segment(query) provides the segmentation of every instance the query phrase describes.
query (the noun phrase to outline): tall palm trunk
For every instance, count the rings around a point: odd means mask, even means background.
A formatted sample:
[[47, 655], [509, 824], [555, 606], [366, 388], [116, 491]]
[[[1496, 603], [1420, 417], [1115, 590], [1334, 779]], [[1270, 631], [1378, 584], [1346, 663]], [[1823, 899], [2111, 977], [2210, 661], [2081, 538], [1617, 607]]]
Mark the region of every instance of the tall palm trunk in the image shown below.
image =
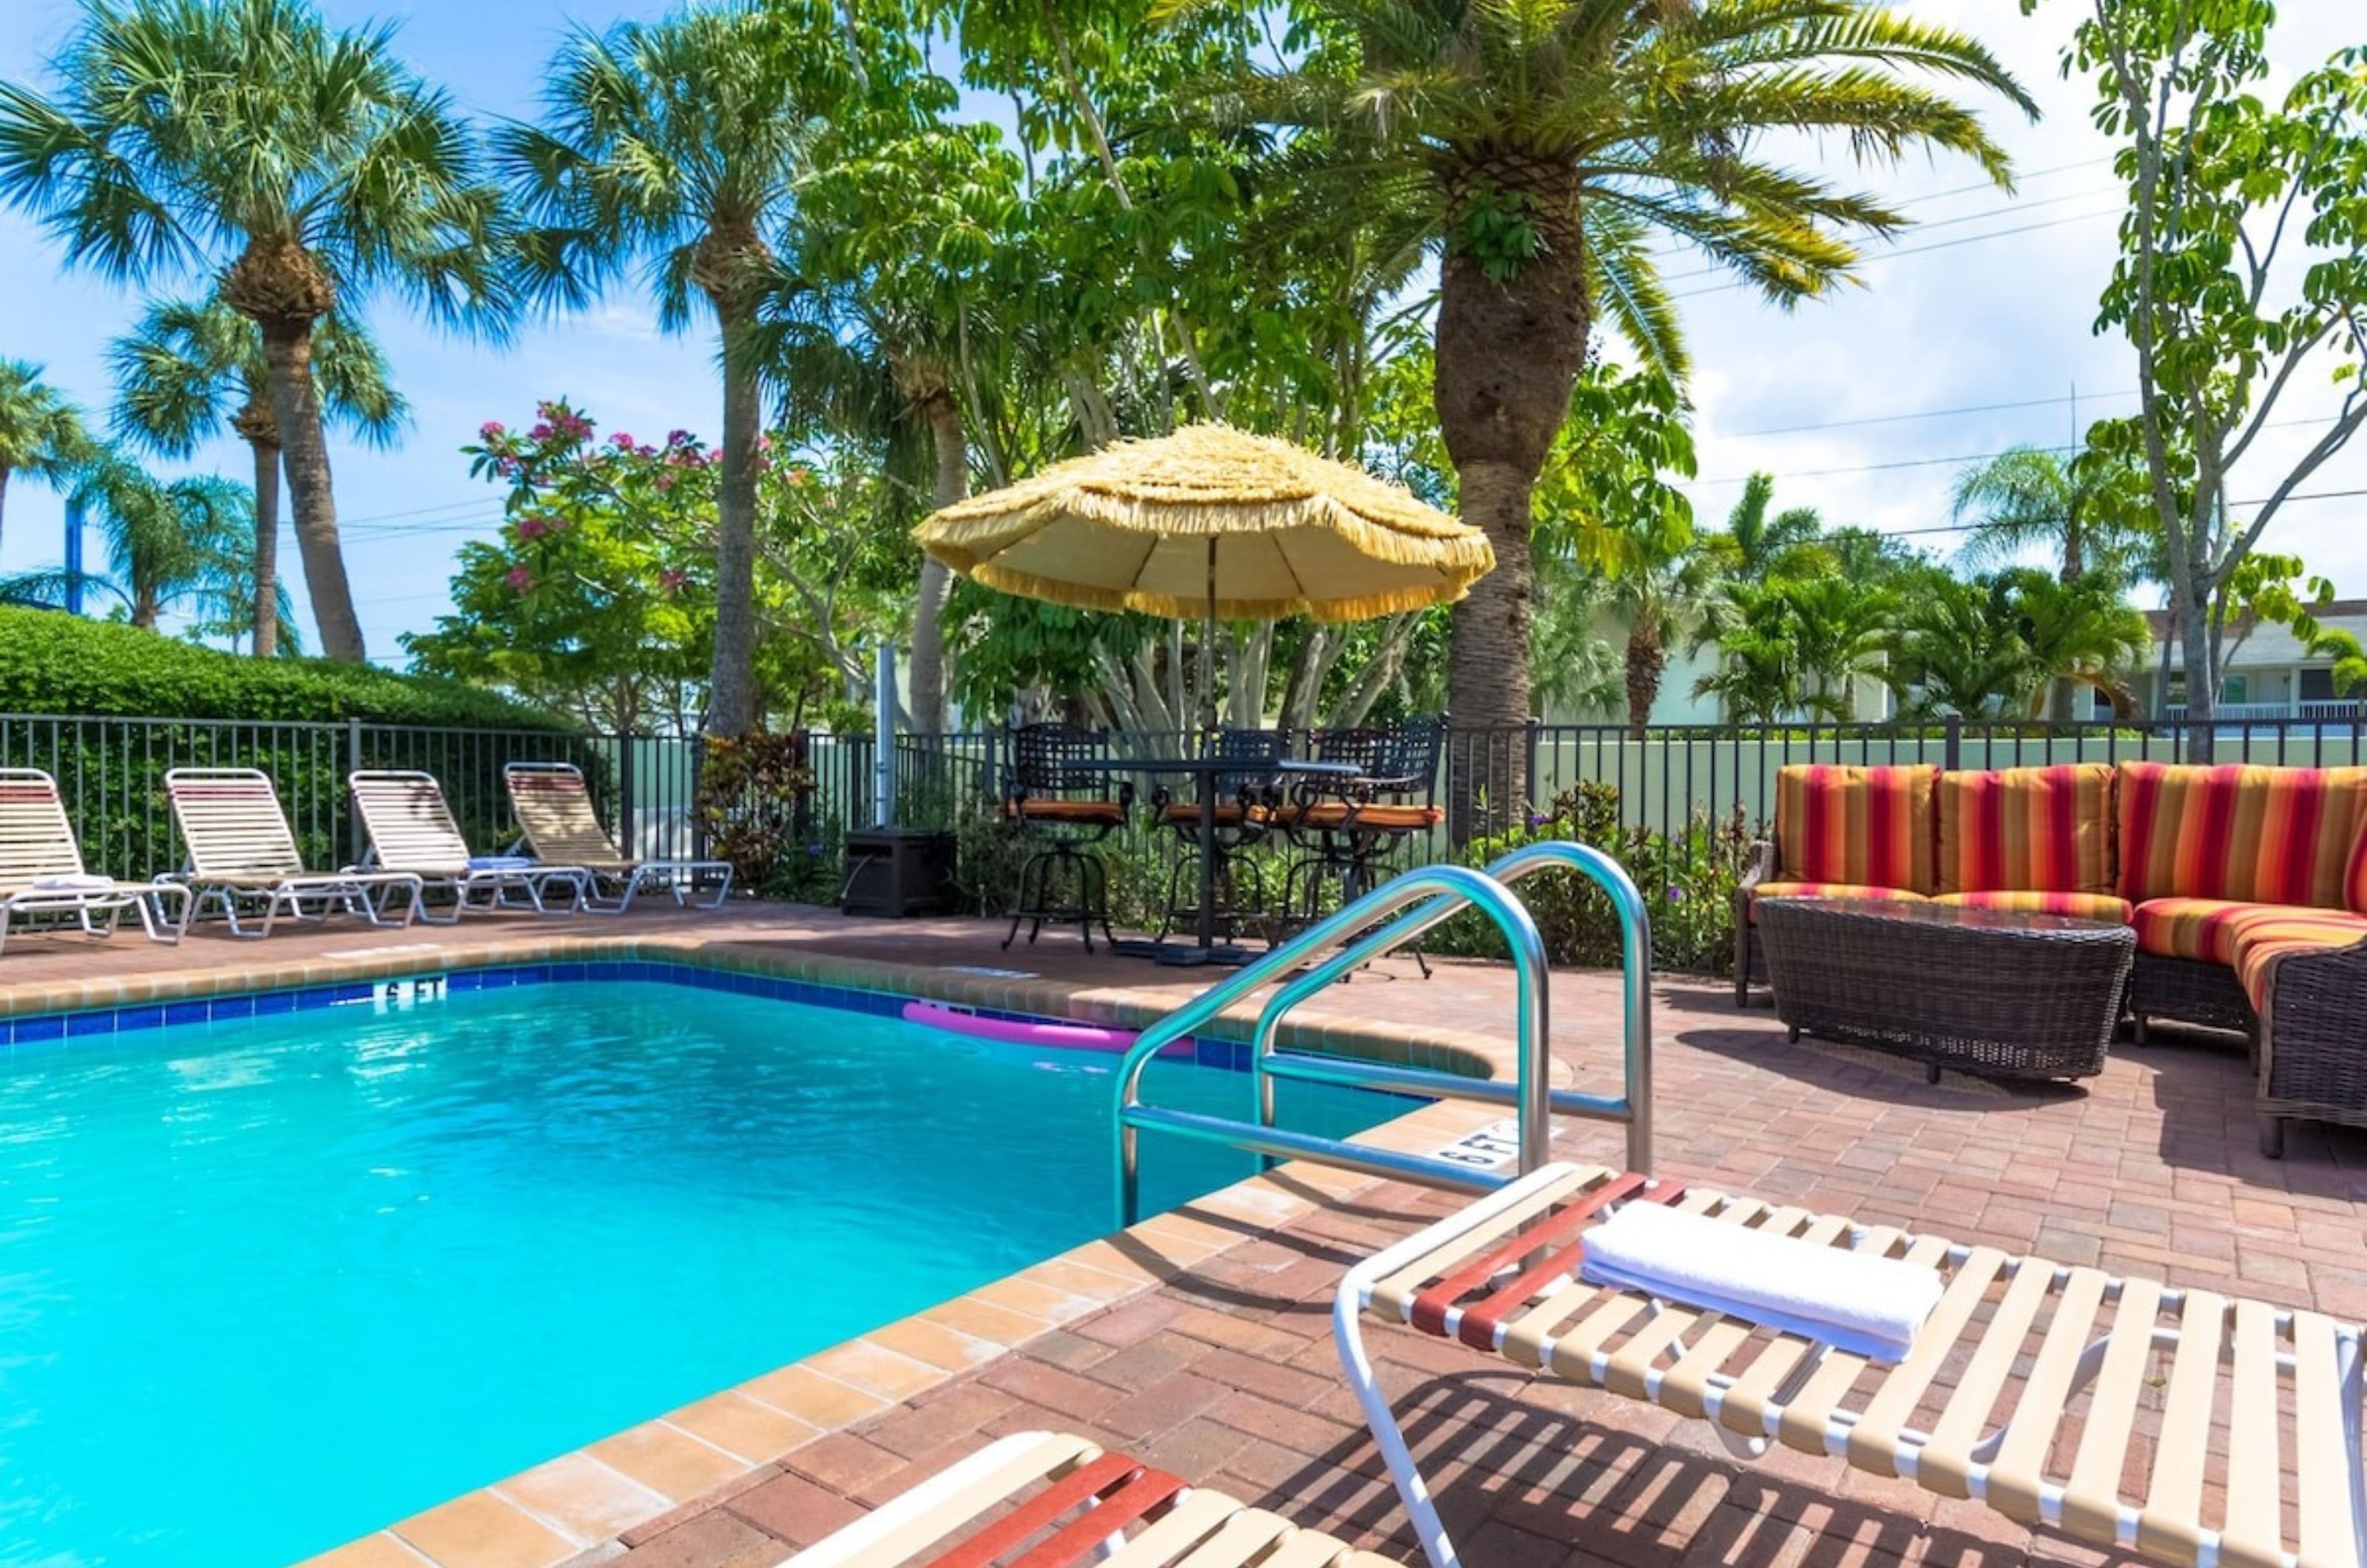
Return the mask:
[[1659, 620], [1648, 614], [1638, 615], [1630, 629], [1625, 650], [1625, 678], [1629, 733], [1635, 740], [1645, 740], [1667, 662]]
[[753, 667], [756, 638], [754, 614], [755, 498], [761, 421], [761, 389], [758, 368], [742, 345], [751, 320], [735, 311], [723, 317], [723, 412], [720, 472], [718, 493], [717, 604], [708, 718], [709, 733], [729, 737], [744, 734], [757, 728], [757, 696]]
[[[1532, 493], [1583, 364], [1588, 327], [1576, 199], [1566, 171], [1493, 164], [1471, 171], [1471, 189], [1527, 190], [1539, 195], [1538, 225], [1546, 248], [1503, 282], [1491, 279], [1474, 257], [1451, 253], [1444, 263], [1436, 333], [1434, 397], [1442, 434], [1458, 474], [1462, 516], [1486, 532], [1498, 563], [1453, 610], [1448, 680], [1450, 709], [1456, 730], [1469, 732], [1449, 750], [1449, 830], [1458, 842], [1483, 829], [1481, 802], [1500, 821], [1523, 809], [1527, 796], [1526, 757], [1517, 732], [1531, 716]], [[1449, 184], [1450, 231], [1467, 191]]]
[[277, 548], [282, 454], [266, 400], [253, 395], [232, 423], [249, 445], [252, 458], [255, 534], [253, 567], [252, 656], [267, 660], [276, 656], [277, 620]]
[[[0, 523], [5, 523], [5, 506], [6, 487], [11, 469], [7, 465], [0, 464]], [[0, 543], [5, 543], [5, 529], [0, 527]]]
[[[943, 615], [952, 582], [949, 570], [933, 557], [923, 556], [912, 637], [911, 697], [913, 726], [922, 733], [939, 733], [946, 728]], [[933, 505], [941, 509], [966, 498], [968, 489], [965, 433], [960, 405], [949, 389], [938, 385], [925, 397], [924, 408], [934, 445], [935, 469]]]
[[304, 318], [280, 318], [263, 322], [262, 330], [273, 419], [282, 439], [282, 459], [294, 513], [300, 555], [323, 654], [333, 659], [361, 663], [368, 657], [341, 549], [329, 455], [311, 365], [311, 320]]

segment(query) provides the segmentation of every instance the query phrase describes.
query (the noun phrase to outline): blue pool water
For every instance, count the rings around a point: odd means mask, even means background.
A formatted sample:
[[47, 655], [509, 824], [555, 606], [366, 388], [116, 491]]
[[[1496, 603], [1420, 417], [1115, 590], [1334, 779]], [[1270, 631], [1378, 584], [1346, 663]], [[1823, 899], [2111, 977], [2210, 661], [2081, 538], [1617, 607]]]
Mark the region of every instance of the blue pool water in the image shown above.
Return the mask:
[[[0, 1056], [0, 1563], [12, 1568], [274, 1568], [1013, 1270], [1113, 1228], [1109, 1057], [987, 1045], [875, 1016], [665, 984], [599, 982], [464, 993], [386, 1013], [370, 1004], [15, 1047]], [[1162, 1207], [1249, 1173], [1247, 1157], [1155, 1138], [1146, 1144], [1146, 1197]], [[1164, 1103], [1247, 1111], [1245, 1074], [1161, 1060], [1149, 1091]], [[1346, 1133], [1390, 1114], [1392, 1100], [1283, 1085], [1295, 1123]]]

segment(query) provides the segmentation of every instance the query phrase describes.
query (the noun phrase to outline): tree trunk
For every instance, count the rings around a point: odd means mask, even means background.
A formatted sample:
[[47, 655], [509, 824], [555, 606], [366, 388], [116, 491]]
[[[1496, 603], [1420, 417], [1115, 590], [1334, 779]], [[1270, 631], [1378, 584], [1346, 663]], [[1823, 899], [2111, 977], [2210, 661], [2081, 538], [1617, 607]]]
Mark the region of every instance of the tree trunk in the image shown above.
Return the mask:
[[[943, 615], [951, 586], [951, 571], [934, 558], [923, 555], [912, 634], [911, 688], [913, 728], [924, 734], [941, 733], [946, 728]], [[950, 389], [941, 386], [924, 399], [924, 408], [934, 446], [935, 475], [933, 505], [940, 510], [965, 498], [968, 491], [967, 453], [961, 408]]]
[[2188, 760], [2204, 764], [2214, 761], [2216, 694], [2211, 652], [2209, 617], [2206, 605], [2189, 603], [2179, 618], [2186, 691], [2186, 753]]
[[[0, 525], [5, 525], [5, 507], [6, 486], [11, 470], [9, 465], [0, 464]], [[0, 544], [5, 544], [5, 527], [0, 525]]]
[[1656, 617], [1640, 614], [1631, 627], [1625, 649], [1625, 683], [1630, 737], [1638, 741], [1645, 740], [1665, 671], [1666, 656]]
[[[1523, 810], [1526, 802], [1525, 751], [1518, 732], [1531, 716], [1531, 491], [1562, 422], [1586, 349], [1587, 320], [1575, 197], [1547, 191], [1542, 226], [1548, 248], [1503, 284], [1493, 280], [1468, 255], [1450, 254], [1444, 264], [1435, 341], [1434, 401], [1445, 446], [1458, 471], [1462, 518], [1486, 531], [1498, 564], [1453, 610], [1448, 682], [1450, 713], [1464, 739], [1451, 749], [1447, 801], [1450, 833], [1457, 843], [1486, 829], [1479, 813], [1483, 799], [1499, 820]], [[1462, 198], [1450, 188], [1450, 209]]]
[[277, 562], [278, 501], [281, 453], [277, 445], [251, 442], [255, 506], [254, 599], [253, 603], [252, 655], [266, 660], [276, 656], [277, 642]]
[[289, 316], [262, 323], [272, 413], [283, 442], [282, 459], [294, 515], [302, 567], [323, 655], [349, 662], [365, 662], [366, 649], [341, 550], [329, 456], [311, 365], [311, 321]]
[[755, 550], [755, 497], [761, 421], [761, 378], [743, 344], [751, 321], [739, 311], [718, 309], [723, 344], [723, 418], [718, 496], [717, 603], [707, 726], [709, 734], [734, 738], [756, 728], [758, 717], [754, 674], [755, 628], [753, 575]]

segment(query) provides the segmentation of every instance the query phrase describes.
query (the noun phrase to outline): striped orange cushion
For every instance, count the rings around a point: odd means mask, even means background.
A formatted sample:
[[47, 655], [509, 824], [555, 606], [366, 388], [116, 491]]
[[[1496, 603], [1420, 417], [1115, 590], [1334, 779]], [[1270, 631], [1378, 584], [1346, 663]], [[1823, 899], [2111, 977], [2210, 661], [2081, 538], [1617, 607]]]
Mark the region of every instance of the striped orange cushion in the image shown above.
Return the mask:
[[1936, 768], [1921, 766], [1852, 766], [1815, 764], [1786, 766], [1779, 771], [1776, 793], [1776, 827], [1779, 863], [1786, 880], [1897, 888], [1926, 895], [1935, 892], [1933, 811]]
[[2367, 916], [2291, 907], [2259, 907], [2256, 913], [2237, 922], [2233, 945], [2236, 968], [2255, 1012], [2266, 1014], [2271, 970], [2276, 959], [2290, 953], [2350, 947], [2367, 940]]
[[1942, 773], [1938, 786], [1938, 877], [1942, 894], [2009, 890], [2110, 894], [2113, 886], [2112, 801], [2114, 774], [2111, 764], [2100, 762]]
[[1924, 896], [1898, 888], [1878, 886], [1797, 881], [1767, 881], [1753, 888], [1750, 919], [1755, 925], [1757, 902], [1761, 899], [1790, 897], [1894, 901], [1922, 901]]
[[2120, 873], [2118, 892], [2137, 903], [2170, 896], [2340, 908], [2345, 897], [2344, 881], [2367, 809], [2367, 768], [2301, 769], [2235, 764], [2207, 767], [2128, 761], [2120, 765], [2118, 805]]
[[2137, 904], [2131, 919], [2140, 951], [2160, 956], [2224, 964], [2232, 962], [2231, 928], [2235, 919], [2260, 907], [2243, 901], [2191, 897], [2163, 897]]
[[2349, 868], [2346, 875], [2347, 907], [2351, 912], [2367, 915], [2367, 819], [2363, 819], [2350, 855]]
[[1934, 902], [1961, 907], [2048, 914], [2122, 924], [2129, 923], [2133, 908], [2127, 901], [2108, 893], [2068, 891], [2000, 890], [1942, 894]]

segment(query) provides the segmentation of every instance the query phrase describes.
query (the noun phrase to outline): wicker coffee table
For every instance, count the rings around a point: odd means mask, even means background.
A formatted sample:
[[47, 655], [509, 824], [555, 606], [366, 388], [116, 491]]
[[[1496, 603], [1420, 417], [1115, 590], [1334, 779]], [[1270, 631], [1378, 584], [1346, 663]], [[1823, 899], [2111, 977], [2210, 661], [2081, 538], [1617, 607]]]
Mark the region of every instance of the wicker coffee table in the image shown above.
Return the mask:
[[2135, 933], [2124, 925], [2068, 918], [1919, 903], [1774, 898], [1758, 904], [1758, 923], [1779, 1016], [1795, 1041], [1803, 1032], [1898, 1053], [1926, 1062], [1935, 1082], [1942, 1066], [1989, 1077], [2067, 1079], [2101, 1073], [2118, 1021], [2135, 950]]

